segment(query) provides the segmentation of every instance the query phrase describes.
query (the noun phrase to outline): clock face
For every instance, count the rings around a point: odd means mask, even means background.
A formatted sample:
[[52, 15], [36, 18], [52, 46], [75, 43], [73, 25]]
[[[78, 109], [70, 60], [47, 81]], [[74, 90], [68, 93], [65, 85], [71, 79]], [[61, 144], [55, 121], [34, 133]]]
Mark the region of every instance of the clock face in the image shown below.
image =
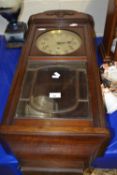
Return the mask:
[[52, 30], [47, 32], [46, 32], [39, 36], [36, 41], [36, 47], [41, 51], [47, 54], [54, 55], [64, 55], [69, 54], [75, 51], [80, 48], [82, 41], [81, 37], [77, 34], [71, 31], [65, 30]]

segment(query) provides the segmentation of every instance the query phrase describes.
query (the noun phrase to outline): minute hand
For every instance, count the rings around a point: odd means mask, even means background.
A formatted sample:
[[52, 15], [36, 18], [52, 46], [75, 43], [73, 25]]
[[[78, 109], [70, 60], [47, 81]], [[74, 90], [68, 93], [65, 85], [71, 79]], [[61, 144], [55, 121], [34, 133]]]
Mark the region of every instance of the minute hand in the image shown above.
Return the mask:
[[71, 42], [72, 41], [69, 41], [65, 42], [58, 42], [56, 43], [60, 45], [63, 44], [70, 44]]

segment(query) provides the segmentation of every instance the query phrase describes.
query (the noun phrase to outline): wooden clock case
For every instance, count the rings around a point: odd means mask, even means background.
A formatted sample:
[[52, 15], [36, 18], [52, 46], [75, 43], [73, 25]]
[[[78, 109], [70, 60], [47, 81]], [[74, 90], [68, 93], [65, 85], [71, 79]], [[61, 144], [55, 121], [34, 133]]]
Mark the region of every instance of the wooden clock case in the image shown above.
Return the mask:
[[111, 50], [112, 44], [115, 37], [116, 39], [117, 31], [117, 0], [109, 0], [108, 8], [107, 13], [106, 21], [105, 25], [104, 34], [103, 40], [99, 48], [101, 55], [104, 61], [106, 61], [117, 60], [117, 45], [116, 43], [114, 54]]
[[[93, 22], [92, 17], [86, 14], [67, 10], [56, 10], [54, 11], [47, 11], [30, 17], [26, 42], [25, 42], [20, 60], [12, 86], [6, 109], [4, 115], [0, 128], [0, 137], [3, 144], [8, 144], [20, 162], [21, 167], [24, 174], [39, 174], [39, 172], [44, 174], [61, 173], [65, 174], [69, 173], [76, 174], [82, 174], [84, 169], [90, 166], [92, 161], [98, 156], [102, 154], [106, 146], [109, 139], [109, 130], [106, 128], [104, 111], [100, 86], [100, 82], [97, 64], [96, 61], [96, 54], [95, 50]], [[46, 116], [46, 118], [32, 117], [26, 116], [22, 113], [17, 114], [17, 108], [23, 87], [23, 83], [25, 75], [29, 67], [33, 64], [37, 66], [49, 65], [51, 68], [51, 65], [56, 66], [61, 65], [59, 67], [69, 65], [78, 66], [78, 70], [80, 70], [79, 65], [84, 68], [86, 79], [80, 79], [79, 86], [83, 85], [80, 90], [84, 89], [83, 94], [87, 94], [84, 91], [88, 91], [86, 98], [82, 103], [86, 102], [88, 104], [88, 108], [84, 108], [81, 104], [78, 110], [61, 114], [56, 114], [55, 117], [50, 117]], [[67, 55], [49, 55], [38, 50], [35, 45], [36, 38], [45, 31], [39, 30], [39, 29], [46, 28], [46, 31], [60, 28], [65, 30], [69, 30], [79, 34], [82, 39], [82, 44], [79, 49]], [[70, 89], [70, 93], [66, 96], [67, 102], [71, 101], [70, 97], [74, 89]], [[30, 79], [26, 82], [29, 83], [26, 87], [30, 87], [32, 83]], [[26, 93], [28, 88], [24, 88]], [[79, 104], [81, 103], [79, 99]]]

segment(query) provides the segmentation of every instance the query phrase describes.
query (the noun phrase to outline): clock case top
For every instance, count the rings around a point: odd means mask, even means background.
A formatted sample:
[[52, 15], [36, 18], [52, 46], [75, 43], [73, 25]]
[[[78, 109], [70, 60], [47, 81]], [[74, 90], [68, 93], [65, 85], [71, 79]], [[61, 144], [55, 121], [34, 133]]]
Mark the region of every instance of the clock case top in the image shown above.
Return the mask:
[[[108, 129], [106, 127], [104, 111], [101, 92], [99, 74], [96, 59], [96, 54], [94, 40], [94, 30], [93, 28], [94, 24], [91, 16], [81, 13], [75, 11], [61, 10], [56, 10], [54, 11], [49, 11], [35, 15], [31, 16], [28, 24], [29, 26], [27, 36], [25, 43], [23, 47], [22, 53], [15, 77], [12, 86], [10, 94], [4, 115], [0, 128], [0, 132], [2, 140], [7, 140], [11, 147], [15, 153], [19, 158], [23, 167], [38, 167], [42, 169], [46, 167], [51, 169], [58, 168], [62, 170], [69, 169], [77, 169], [87, 167], [97, 154], [101, 154], [106, 145], [108, 140], [110, 136]], [[77, 118], [79, 119], [69, 118], [57, 118], [53, 119], [49, 118], [44, 119], [34, 118], [15, 117], [16, 108], [17, 106], [21, 90], [24, 76], [27, 69], [27, 65], [38, 64], [38, 63], [52, 65], [56, 66], [56, 65], [60, 64], [60, 65], [76, 63], [77, 64], [82, 63], [86, 65], [89, 93], [89, 97], [91, 113], [91, 118], [85, 119]], [[54, 55], [48, 55], [36, 50], [34, 42], [36, 38], [39, 34], [37, 30], [39, 28], [45, 27], [49, 30], [58, 28], [58, 25], [61, 26], [61, 29], [73, 31], [77, 33], [81, 36], [82, 40], [82, 44], [81, 48], [74, 52], [67, 55], [62, 56]], [[68, 27], [73, 23], [79, 24], [73, 27]], [[73, 148], [73, 152], [70, 151], [70, 147], [71, 143]], [[30, 148], [24, 151], [28, 146], [30, 143]], [[29, 159], [30, 155], [33, 162]], [[40, 142], [43, 146], [43, 149], [40, 144]], [[47, 160], [44, 159], [46, 155]], [[61, 153], [61, 147], [63, 151]], [[76, 164], [76, 159], [78, 160]], [[58, 162], [57, 164], [54, 162]]]
[[[68, 30], [73, 32], [81, 36], [82, 42], [81, 47], [74, 52], [66, 55], [67, 59], [69, 55], [70, 56], [79, 56], [77, 55], [85, 56], [86, 54], [86, 48], [85, 42], [86, 38], [84, 38], [84, 36], [87, 37], [85, 33], [86, 31], [84, 30], [86, 30], [84, 26], [89, 23], [93, 26], [94, 24], [91, 16], [90, 15], [86, 15], [82, 13], [76, 13], [73, 11], [69, 11], [62, 10], [64, 11], [49, 11], [45, 13], [43, 13], [39, 15], [38, 14], [30, 17], [29, 22], [29, 27], [32, 26], [31, 28], [32, 32], [32, 37], [30, 34], [30, 40], [33, 40], [31, 41], [29, 46], [30, 48], [29, 56], [35, 58], [33, 57], [44, 56], [49, 56], [49, 54], [46, 54], [37, 49], [36, 44], [35, 45], [37, 38], [42, 34], [46, 32], [40, 29], [47, 29], [46, 31], [54, 30], [58, 29], [63, 30]], [[65, 59], [65, 56], [63, 54], [62, 58], [63, 60], [63, 55]], [[51, 54], [50, 56], [52, 56]], [[55, 56], [57, 56], [56, 54]], [[88, 33], [87, 34], [88, 36]], [[60, 60], [60, 57], [59, 58]]]

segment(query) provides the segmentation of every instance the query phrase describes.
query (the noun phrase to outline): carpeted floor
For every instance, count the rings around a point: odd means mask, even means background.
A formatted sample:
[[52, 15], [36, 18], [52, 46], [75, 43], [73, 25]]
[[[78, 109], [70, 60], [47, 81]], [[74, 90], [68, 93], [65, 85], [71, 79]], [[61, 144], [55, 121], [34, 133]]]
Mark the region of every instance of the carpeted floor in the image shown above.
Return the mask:
[[84, 173], [83, 175], [117, 175], [117, 169], [87, 169]]

